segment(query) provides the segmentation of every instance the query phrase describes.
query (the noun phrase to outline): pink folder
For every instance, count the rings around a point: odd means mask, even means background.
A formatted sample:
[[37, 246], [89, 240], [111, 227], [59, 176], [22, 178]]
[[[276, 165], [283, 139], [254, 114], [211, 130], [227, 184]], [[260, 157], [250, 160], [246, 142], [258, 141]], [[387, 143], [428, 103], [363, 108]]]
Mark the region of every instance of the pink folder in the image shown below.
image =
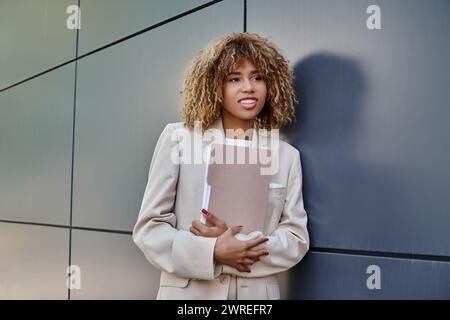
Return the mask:
[[[251, 156], [257, 160], [258, 149], [250, 146], [240, 146], [224, 144], [213, 144], [210, 153], [210, 157], [206, 166], [205, 181], [203, 201], [203, 207], [216, 216], [227, 223], [228, 227], [240, 225], [244, 226], [241, 233], [249, 233], [253, 231], [264, 231], [269, 183], [270, 179], [270, 175], [261, 175], [261, 164], [258, 160], [251, 162]], [[222, 163], [211, 163], [211, 157], [219, 158], [223, 159]], [[239, 158], [244, 161], [237, 162], [238, 154], [246, 156]], [[227, 156], [230, 156], [229, 160], [233, 161], [227, 161]], [[234, 159], [230, 158], [234, 155]]]

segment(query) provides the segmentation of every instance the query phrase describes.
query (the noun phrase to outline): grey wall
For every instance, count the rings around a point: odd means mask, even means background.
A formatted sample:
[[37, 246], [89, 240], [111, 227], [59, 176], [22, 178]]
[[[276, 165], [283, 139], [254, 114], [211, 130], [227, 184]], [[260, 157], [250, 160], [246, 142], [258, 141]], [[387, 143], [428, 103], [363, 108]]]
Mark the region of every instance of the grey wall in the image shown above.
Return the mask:
[[[301, 151], [304, 176], [304, 194], [312, 241], [311, 251], [300, 264], [282, 276], [284, 298], [326, 299], [330, 298], [379, 299], [450, 298], [450, 201], [448, 195], [450, 151], [449, 145], [450, 89], [450, 36], [450, 3], [445, 0], [420, 1], [310, 0], [226, 0], [216, 3], [198, 0], [129, 0], [81, 0], [81, 29], [77, 32], [66, 28], [66, 7], [78, 1], [44, 0], [0, 0], [0, 237], [0, 299], [154, 299], [160, 275], [147, 261], [132, 242], [131, 231], [137, 217], [156, 140], [166, 123], [177, 121], [183, 72], [193, 55], [213, 39], [232, 32], [256, 32], [274, 41], [290, 61], [296, 75], [296, 87], [300, 102], [297, 108], [298, 121], [287, 130], [292, 144]], [[382, 30], [368, 30], [366, 9], [372, 3], [381, 7]], [[80, 266], [81, 289], [67, 290], [66, 269], [69, 264]], [[366, 285], [369, 265], [378, 265], [381, 273], [381, 289], [369, 290]]]
[[[0, 4], [0, 206], [0, 299], [26, 299], [30, 298], [71, 299], [154, 299], [159, 282], [159, 272], [149, 264], [131, 239], [131, 231], [137, 217], [147, 178], [152, 153], [159, 135], [166, 123], [178, 121], [182, 74], [195, 53], [213, 39], [226, 34], [243, 30], [244, 0], [228, 0], [213, 4], [205, 0], [148, 1], [144, 0], [81, 0], [81, 29], [77, 32], [66, 28], [66, 7], [78, 1], [2, 0]], [[68, 290], [66, 286], [68, 264], [79, 266], [81, 271], [81, 289]], [[149, 30], [114, 44], [110, 44], [147, 28]]]
[[[299, 104], [297, 108], [298, 121], [288, 129], [293, 145], [300, 149], [304, 173], [305, 204], [309, 217], [312, 250], [308, 257], [291, 272], [290, 291], [291, 298], [350, 298], [379, 299], [450, 298], [450, 200], [449, 193], [450, 171], [450, 127], [447, 122], [450, 117], [450, 35], [450, 2], [445, 0], [422, 1], [308, 0], [248, 0], [247, 29], [270, 38], [280, 46], [294, 69]], [[373, 3], [381, 8], [381, 30], [368, 30], [366, 9]], [[369, 276], [366, 272], [369, 265], [379, 265], [381, 277], [381, 289], [367, 289], [366, 281]]]

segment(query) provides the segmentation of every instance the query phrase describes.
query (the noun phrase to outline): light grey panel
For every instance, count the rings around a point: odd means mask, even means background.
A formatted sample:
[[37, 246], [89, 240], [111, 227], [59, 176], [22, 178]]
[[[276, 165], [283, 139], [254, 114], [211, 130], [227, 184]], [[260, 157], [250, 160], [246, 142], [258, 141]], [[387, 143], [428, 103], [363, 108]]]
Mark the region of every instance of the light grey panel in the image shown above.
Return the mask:
[[67, 29], [66, 20], [70, 16], [66, 12], [67, 7], [77, 3], [77, 0], [1, 0], [0, 5], [0, 89], [57, 65], [74, 58], [76, 49], [76, 30]]
[[82, 12], [82, 25], [79, 36], [79, 55], [83, 54], [136, 32], [145, 28], [156, 24], [164, 20], [208, 2], [207, 0], [173, 0], [169, 1], [163, 0], [129, 0], [125, 1], [121, 0], [89, 0], [85, 1], [81, 1], [80, 5]]
[[155, 268], [148, 262], [134, 243], [131, 235], [91, 231], [77, 230], [72, 230], [72, 259], [71, 264], [79, 267], [81, 272], [81, 289], [71, 289], [71, 299], [155, 299], [159, 287], [160, 271]]
[[448, 230], [450, 223], [450, 198], [448, 194], [450, 178], [450, 127], [447, 122], [450, 117], [450, 73], [449, 0], [422, 1], [418, 0], [376, 1], [381, 10], [381, 30], [369, 30], [366, 25], [368, 7], [374, 1], [348, 0], [337, 2], [333, 0], [294, 0], [290, 1], [248, 0], [248, 30], [269, 37], [278, 44], [291, 62], [296, 78], [296, 87], [300, 102], [296, 112], [298, 120], [289, 132], [294, 144], [301, 152], [304, 175], [304, 192], [313, 246], [443, 255], [450, 255], [450, 240]]
[[[450, 262], [446, 262], [363, 256], [344, 254], [310, 252], [290, 273], [290, 279], [289, 298], [294, 299], [450, 299]], [[375, 271], [369, 266], [376, 266], [380, 270]], [[379, 289], [373, 286], [379, 283]], [[375, 279], [378, 274], [380, 279]]]
[[167, 123], [179, 121], [180, 95], [184, 71], [193, 56], [211, 40], [228, 33], [242, 30], [243, 21], [242, 17], [243, 3], [235, 0], [222, 2], [122, 43], [82, 59], [78, 62], [77, 109], [76, 118], [73, 219], [74, 225], [121, 230], [131, 230], [136, 221], [147, 180], [152, 153], [158, 137]]
[[74, 95], [74, 64], [72, 63], [0, 93], [0, 219], [69, 225], [70, 212], [70, 189], [72, 146], [73, 101]]
[[7, 223], [0, 223], [0, 299], [68, 299], [68, 290], [66, 284], [67, 276], [66, 272], [69, 260], [69, 229]]

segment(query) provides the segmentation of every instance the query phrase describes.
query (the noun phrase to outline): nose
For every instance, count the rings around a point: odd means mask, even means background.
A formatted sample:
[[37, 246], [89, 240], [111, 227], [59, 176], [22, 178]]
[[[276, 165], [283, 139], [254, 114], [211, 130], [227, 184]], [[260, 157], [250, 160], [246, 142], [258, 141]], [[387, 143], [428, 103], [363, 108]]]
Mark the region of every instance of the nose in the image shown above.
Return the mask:
[[254, 90], [253, 84], [252, 84], [251, 80], [248, 79], [241, 82], [243, 83], [242, 90], [244, 92], [253, 92]]

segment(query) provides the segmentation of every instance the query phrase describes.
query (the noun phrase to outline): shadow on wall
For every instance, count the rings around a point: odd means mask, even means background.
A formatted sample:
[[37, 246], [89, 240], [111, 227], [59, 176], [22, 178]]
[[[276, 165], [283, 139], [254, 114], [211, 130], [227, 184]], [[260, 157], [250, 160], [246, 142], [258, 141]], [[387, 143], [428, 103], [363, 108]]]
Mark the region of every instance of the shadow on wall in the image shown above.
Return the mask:
[[[393, 216], [400, 209], [403, 196], [398, 184], [400, 173], [378, 164], [372, 164], [358, 153], [364, 138], [364, 127], [361, 115], [364, 107], [363, 98], [368, 87], [362, 69], [354, 59], [325, 52], [309, 55], [294, 66], [295, 88], [299, 103], [296, 107], [296, 116], [297, 120], [283, 130], [290, 139], [290, 143], [301, 152], [304, 204], [308, 214], [308, 227], [310, 234], [312, 247], [348, 248], [350, 246], [362, 249], [382, 249], [382, 245], [390, 239], [380, 239], [379, 228], [384, 228], [383, 232], [395, 237], [395, 230], [391, 230], [383, 224], [385, 220], [379, 218], [377, 211], [382, 210]], [[288, 298], [300, 298], [306, 296], [298, 291], [317, 286], [312, 278], [305, 284], [305, 278], [311, 278], [302, 274], [302, 263], [309, 263], [307, 258], [296, 266], [289, 275]], [[322, 272], [329, 272], [324, 265]]]
[[[315, 155], [325, 159], [329, 159], [329, 166], [336, 167], [336, 163], [329, 155], [336, 157], [338, 153], [347, 157], [356, 144], [358, 116], [362, 107], [362, 99], [365, 88], [365, 83], [361, 69], [356, 62], [349, 58], [331, 53], [321, 52], [309, 56], [294, 65], [295, 91], [299, 102], [296, 106], [296, 121], [284, 129], [286, 134], [290, 139], [290, 143], [301, 151], [302, 168], [304, 172], [303, 189], [306, 209], [311, 209], [309, 192], [313, 191], [307, 186], [320, 183], [319, 176], [314, 174], [314, 169], [318, 168], [311, 156]], [[320, 195], [315, 192], [314, 199], [321, 200]]]

